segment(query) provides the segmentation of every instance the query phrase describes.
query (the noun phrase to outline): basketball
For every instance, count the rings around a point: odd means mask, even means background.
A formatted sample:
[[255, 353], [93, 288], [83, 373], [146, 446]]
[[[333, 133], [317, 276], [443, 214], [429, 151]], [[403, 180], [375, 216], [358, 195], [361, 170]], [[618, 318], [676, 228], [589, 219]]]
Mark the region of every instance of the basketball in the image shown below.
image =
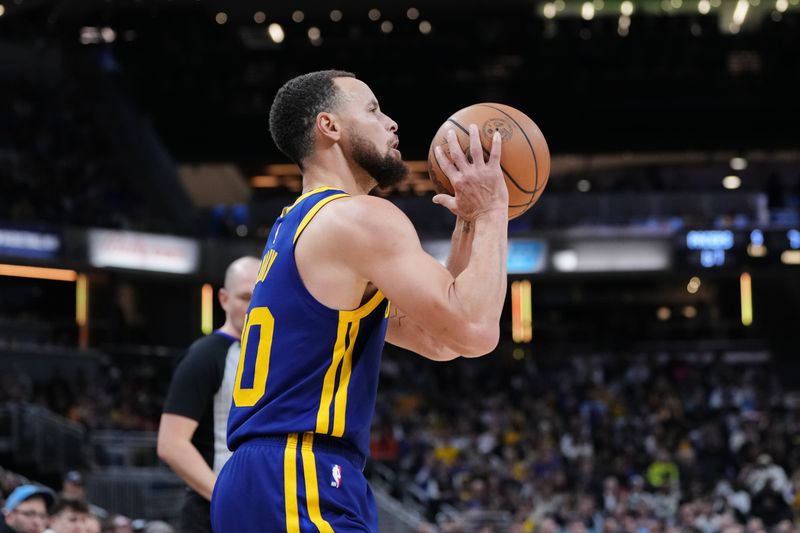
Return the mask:
[[430, 146], [428, 157], [428, 170], [429, 176], [438, 192], [454, 194], [452, 186], [436, 159], [434, 148], [439, 144], [445, 153], [449, 154], [446, 134], [449, 129], [454, 129], [461, 147], [469, 157], [469, 125], [474, 123], [478, 126], [485, 159], [489, 157], [494, 132], [499, 131], [502, 139], [501, 166], [509, 193], [509, 219], [516, 218], [532, 207], [539, 198], [547, 183], [550, 170], [550, 156], [547, 143], [540, 129], [527, 115], [512, 107], [496, 103], [479, 103], [461, 109], [448, 118], [437, 131]]

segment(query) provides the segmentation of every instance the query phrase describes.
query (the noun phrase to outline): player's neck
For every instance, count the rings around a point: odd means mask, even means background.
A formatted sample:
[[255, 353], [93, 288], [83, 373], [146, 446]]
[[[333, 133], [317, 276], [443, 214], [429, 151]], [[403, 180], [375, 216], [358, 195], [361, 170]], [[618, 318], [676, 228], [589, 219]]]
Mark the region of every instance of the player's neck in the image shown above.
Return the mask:
[[319, 187], [333, 187], [344, 191], [351, 195], [367, 194], [375, 185], [375, 181], [360, 168], [354, 169], [352, 165], [342, 157], [326, 157], [322, 156], [306, 162], [303, 171], [303, 194]]

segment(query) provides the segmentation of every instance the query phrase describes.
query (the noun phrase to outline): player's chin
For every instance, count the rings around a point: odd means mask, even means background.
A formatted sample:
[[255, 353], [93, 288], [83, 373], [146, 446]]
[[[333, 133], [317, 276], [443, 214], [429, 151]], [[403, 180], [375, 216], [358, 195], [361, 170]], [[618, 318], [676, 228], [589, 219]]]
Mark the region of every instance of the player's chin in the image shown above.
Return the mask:
[[389, 151], [389, 155], [394, 158], [402, 161], [402, 155], [400, 151], [394, 148], [390, 148]]

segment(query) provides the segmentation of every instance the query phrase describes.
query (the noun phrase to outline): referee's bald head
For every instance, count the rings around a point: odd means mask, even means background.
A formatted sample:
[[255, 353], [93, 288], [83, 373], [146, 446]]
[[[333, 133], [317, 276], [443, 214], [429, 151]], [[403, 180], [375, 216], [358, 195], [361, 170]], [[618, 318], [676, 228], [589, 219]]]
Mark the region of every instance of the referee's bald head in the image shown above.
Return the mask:
[[243, 256], [232, 262], [227, 268], [225, 273], [224, 286], [225, 290], [231, 290], [236, 281], [244, 276], [250, 277], [255, 268], [256, 272], [260, 264], [260, 260], [253, 256]]

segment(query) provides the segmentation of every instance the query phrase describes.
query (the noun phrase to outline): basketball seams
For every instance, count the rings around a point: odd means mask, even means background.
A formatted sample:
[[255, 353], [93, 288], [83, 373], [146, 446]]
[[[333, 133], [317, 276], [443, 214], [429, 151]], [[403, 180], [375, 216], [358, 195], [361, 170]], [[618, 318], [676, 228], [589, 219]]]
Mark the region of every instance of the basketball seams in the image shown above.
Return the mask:
[[[489, 104], [482, 103], [475, 106], [480, 106], [487, 107], [502, 113], [514, 122], [514, 123], [523, 135], [529, 146], [532, 155], [534, 159], [534, 167], [535, 171], [534, 180], [534, 186], [533, 195], [540, 190], [538, 186], [539, 171], [538, 166], [538, 158], [530, 140], [526, 134], [524, 129], [514, 117], [501, 109]], [[522, 189], [525, 192], [531, 192], [526, 190]], [[545, 184], [541, 187], [544, 188]]]

